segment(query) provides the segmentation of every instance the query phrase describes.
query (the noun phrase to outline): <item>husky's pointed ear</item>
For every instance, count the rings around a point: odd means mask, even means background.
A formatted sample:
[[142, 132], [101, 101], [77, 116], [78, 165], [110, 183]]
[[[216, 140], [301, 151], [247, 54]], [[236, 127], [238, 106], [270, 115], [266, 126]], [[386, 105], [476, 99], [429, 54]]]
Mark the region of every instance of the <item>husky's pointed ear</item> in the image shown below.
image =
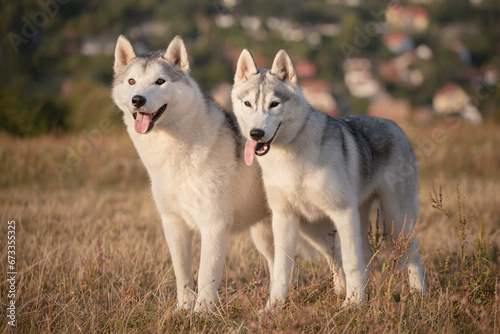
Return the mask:
[[291, 59], [290, 58], [286, 51], [282, 49], [277, 54], [273, 62], [272, 68], [271, 68], [270, 72], [275, 75], [281, 80], [290, 82], [292, 84], [296, 84], [297, 80], [296, 76]]
[[134, 50], [130, 42], [121, 34], [118, 38], [116, 46], [114, 55], [115, 59], [114, 64], [114, 70], [115, 74], [120, 72], [130, 61], [132, 59], [136, 57]]
[[189, 64], [187, 51], [184, 43], [182, 38], [178, 35], [173, 38], [168, 47], [163, 57], [165, 59], [174, 66], [180, 68], [185, 74], [189, 73]]
[[238, 59], [236, 71], [234, 79], [235, 83], [238, 83], [245, 80], [249, 80], [250, 76], [259, 73], [253, 57], [248, 49], [244, 49], [240, 55], [239, 59]]

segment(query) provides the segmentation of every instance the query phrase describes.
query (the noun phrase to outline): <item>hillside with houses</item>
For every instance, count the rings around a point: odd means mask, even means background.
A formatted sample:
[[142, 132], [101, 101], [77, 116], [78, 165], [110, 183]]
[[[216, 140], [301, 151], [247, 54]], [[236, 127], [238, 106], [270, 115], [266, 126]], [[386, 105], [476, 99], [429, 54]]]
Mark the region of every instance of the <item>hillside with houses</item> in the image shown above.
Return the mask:
[[[425, 124], [438, 117], [457, 115], [476, 125], [487, 119], [500, 120], [500, 93], [497, 88], [500, 75], [500, 7], [495, 0], [440, 1], [418, 0], [387, 2], [355, 0], [263, 1], [218, 0], [204, 1], [160, 1], [150, 0], [140, 6], [131, 1], [116, 3], [77, 1], [59, 5], [54, 13], [38, 4], [23, 2], [10, 5], [12, 14], [4, 17], [1, 59], [4, 74], [0, 87], [0, 97], [8, 100], [14, 107], [1, 110], [5, 119], [0, 128], [13, 134], [30, 135], [51, 131], [71, 131], [91, 126], [105, 113], [112, 115], [115, 111], [106, 95], [111, 81], [114, 45], [118, 35], [123, 34], [130, 38], [138, 54], [165, 47], [173, 36], [180, 34], [188, 45], [192, 67], [191, 73], [204, 90], [213, 94], [225, 108], [230, 109], [229, 92], [236, 60], [244, 46], [254, 53], [258, 67], [270, 67], [273, 56], [281, 48], [286, 49], [293, 59], [304, 94], [312, 106], [332, 115], [368, 114]], [[92, 111], [84, 110], [78, 103], [82, 95], [90, 96]], [[47, 21], [41, 23], [35, 20], [44, 12]]]

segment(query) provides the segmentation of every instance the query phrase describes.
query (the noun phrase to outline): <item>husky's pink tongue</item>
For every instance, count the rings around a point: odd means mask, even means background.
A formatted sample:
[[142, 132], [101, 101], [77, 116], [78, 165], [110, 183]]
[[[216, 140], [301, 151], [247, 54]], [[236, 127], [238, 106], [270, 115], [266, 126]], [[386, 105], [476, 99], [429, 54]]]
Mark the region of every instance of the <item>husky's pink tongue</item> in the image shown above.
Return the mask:
[[146, 114], [138, 112], [135, 121], [135, 129], [138, 133], [142, 134], [146, 133], [152, 120], [152, 114]]
[[245, 151], [244, 155], [247, 166], [252, 166], [255, 154], [255, 149], [258, 143], [254, 141], [247, 140], [246, 143], [245, 147]]

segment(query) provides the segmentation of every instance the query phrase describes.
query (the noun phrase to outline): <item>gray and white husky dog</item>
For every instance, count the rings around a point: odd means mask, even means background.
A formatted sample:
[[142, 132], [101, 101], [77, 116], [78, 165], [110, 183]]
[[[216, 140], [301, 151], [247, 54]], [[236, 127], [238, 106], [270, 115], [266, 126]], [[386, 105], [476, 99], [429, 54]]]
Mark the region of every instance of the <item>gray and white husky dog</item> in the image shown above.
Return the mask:
[[[375, 199], [379, 200], [383, 216], [387, 222], [394, 224], [394, 233], [409, 232], [411, 225], [416, 223], [419, 214], [417, 190], [418, 168], [414, 152], [405, 134], [394, 122], [376, 117], [360, 116], [337, 118], [329, 116], [311, 108], [301, 94], [291, 59], [283, 49], [278, 52], [270, 70], [258, 69], [250, 52], [246, 49], [241, 52], [237, 65], [232, 93], [233, 108], [242, 132], [247, 139], [244, 155], [247, 165], [252, 166], [255, 154], [261, 167], [267, 197], [272, 213], [272, 224], [275, 246], [274, 261], [270, 297], [267, 308], [282, 302], [288, 290], [293, 256], [295, 252], [298, 232], [298, 222], [303, 218], [311, 222], [327, 216], [334, 221], [339, 235], [342, 260], [346, 284], [346, 304], [364, 301], [368, 265], [373, 253], [368, 240], [370, 207]], [[425, 293], [424, 278], [416, 238], [407, 253], [411, 287]]]
[[[178, 308], [211, 309], [216, 301], [226, 253], [227, 240], [230, 232], [251, 228], [252, 238], [257, 248], [266, 257], [271, 274], [273, 265], [273, 245], [270, 218], [259, 166], [246, 167], [242, 154], [245, 141], [240, 132], [234, 115], [224, 111], [210, 98], [202, 94], [196, 82], [190, 77], [187, 51], [181, 38], [177, 35], [165, 50], [142, 56], [136, 54], [130, 42], [124, 37], [119, 36], [115, 51], [114, 76], [112, 95], [114, 102], [123, 112], [123, 119], [128, 132], [151, 179], [153, 197], [161, 217], [176, 277]], [[332, 255], [331, 242], [327, 237], [332, 225], [328, 219], [317, 222], [321, 227], [311, 231], [308, 224], [301, 224], [301, 236], [323, 254], [340, 273], [338, 278], [340, 289], [343, 284], [342, 270]], [[197, 293], [195, 293], [192, 272], [192, 241], [194, 230], [201, 233], [201, 253]]]

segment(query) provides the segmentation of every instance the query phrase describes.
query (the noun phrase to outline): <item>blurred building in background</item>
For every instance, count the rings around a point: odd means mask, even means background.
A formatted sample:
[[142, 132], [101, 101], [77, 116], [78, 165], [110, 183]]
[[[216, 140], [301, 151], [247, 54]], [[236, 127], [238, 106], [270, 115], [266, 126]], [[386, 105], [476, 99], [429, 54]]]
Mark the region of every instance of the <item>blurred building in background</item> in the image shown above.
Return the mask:
[[[108, 93], [111, 81], [114, 46], [117, 36], [123, 33], [131, 40], [138, 54], [165, 47], [175, 35], [180, 34], [187, 44], [191, 63], [191, 74], [205, 91], [211, 92], [227, 109], [231, 109], [228, 94], [234, 73], [234, 63], [243, 48], [249, 48], [260, 67], [268, 67], [279, 48], [286, 49], [293, 59], [304, 94], [312, 106], [331, 115], [360, 114], [375, 114], [401, 121], [412, 120], [425, 123], [452, 110], [454, 114], [476, 124], [487, 118], [500, 120], [500, 93], [498, 87], [500, 64], [500, 11], [497, 0], [442, 1], [416, 0], [384, 3], [359, 0], [279, 0], [273, 1], [207, 0], [197, 2], [152, 0], [145, 2], [96, 2], [76, 1], [49, 8], [38, 3], [14, 3], [7, 8], [6, 21], [0, 28], [4, 36], [0, 60], [3, 67], [3, 83], [0, 87], [0, 97], [11, 106], [1, 110], [3, 118], [0, 129], [20, 135], [33, 135], [55, 130], [72, 131], [92, 126], [105, 114], [114, 117], [115, 110]], [[82, 110], [81, 95], [94, 96], [91, 110]], [[463, 103], [449, 101], [460, 98]]]

